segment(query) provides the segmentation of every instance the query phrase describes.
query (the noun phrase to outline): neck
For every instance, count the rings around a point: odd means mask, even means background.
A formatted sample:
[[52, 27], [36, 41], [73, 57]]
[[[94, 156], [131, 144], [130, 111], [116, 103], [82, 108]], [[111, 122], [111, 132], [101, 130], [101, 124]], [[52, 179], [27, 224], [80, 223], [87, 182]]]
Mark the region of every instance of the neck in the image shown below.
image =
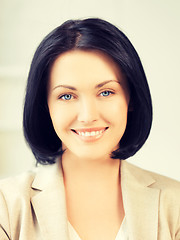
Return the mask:
[[115, 182], [119, 185], [119, 178], [120, 160], [116, 159], [107, 158], [99, 159], [93, 160], [95, 159], [81, 159], [70, 156], [64, 155], [63, 153], [62, 160], [62, 166], [64, 177], [65, 184], [70, 181], [75, 181], [76, 183], [91, 184], [89, 183], [95, 184], [99, 183], [100, 184], [111, 184]]

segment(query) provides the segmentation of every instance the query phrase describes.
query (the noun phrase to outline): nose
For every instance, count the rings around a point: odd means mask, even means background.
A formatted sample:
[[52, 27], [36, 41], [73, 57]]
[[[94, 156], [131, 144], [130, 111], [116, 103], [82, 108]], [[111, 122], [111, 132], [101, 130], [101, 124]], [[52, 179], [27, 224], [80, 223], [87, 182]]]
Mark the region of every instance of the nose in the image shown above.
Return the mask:
[[86, 99], [82, 100], [79, 106], [78, 115], [78, 121], [85, 123], [91, 123], [95, 121], [97, 121], [99, 113], [98, 112], [97, 104], [93, 101], [90, 99]]

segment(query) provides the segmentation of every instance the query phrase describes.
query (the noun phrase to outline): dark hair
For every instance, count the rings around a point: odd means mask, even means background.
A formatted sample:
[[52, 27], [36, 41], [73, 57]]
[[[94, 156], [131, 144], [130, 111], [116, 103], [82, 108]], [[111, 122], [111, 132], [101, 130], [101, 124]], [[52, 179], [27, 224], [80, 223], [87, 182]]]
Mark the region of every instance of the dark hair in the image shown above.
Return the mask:
[[40, 44], [35, 53], [32, 61], [28, 78], [25, 100], [23, 122], [25, 137], [31, 148], [38, 162], [43, 164], [54, 163], [57, 156], [62, 155], [61, 145], [61, 141], [55, 133], [50, 116], [47, 104], [47, 85], [49, 77], [49, 73], [53, 63], [60, 54], [73, 49], [88, 50], [98, 50], [104, 52], [116, 62], [125, 75], [130, 88], [131, 97], [132, 111], [128, 111], [128, 118], [125, 132], [119, 144], [119, 149], [113, 152], [111, 157], [115, 159], [126, 159], [136, 153], [142, 146], [145, 142], [150, 132], [152, 121], [152, 103], [149, 89], [145, 74], [139, 57], [136, 51], [124, 33], [110, 23], [101, 19], [95, 18], [80, 20], [71, 20], [67, 21], [47, 35]]

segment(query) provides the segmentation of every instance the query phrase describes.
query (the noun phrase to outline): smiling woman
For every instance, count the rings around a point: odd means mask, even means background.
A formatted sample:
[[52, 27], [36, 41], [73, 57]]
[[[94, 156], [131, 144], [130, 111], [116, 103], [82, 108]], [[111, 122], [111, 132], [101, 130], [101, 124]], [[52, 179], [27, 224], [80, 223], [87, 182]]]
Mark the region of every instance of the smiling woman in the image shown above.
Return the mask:
[[[127, 81], [119, 69], [117, 65], [113, 62], [111, 58], [101, 52], [95, 51], [72, 50], [60, 55], [56, 60], [52, 67], [49, 78], [48, 97], [48, 106], [53, 125], [57, 135], [62, 142], [62, 150], [65, 151], [63, 155], [63, 159], [70, 158], [74, 155], [78, 156], [79, 159], [92, 158], [96, 159], [102, 157], [109, 160], [110, 153], [117, 149], [119, 142], [123, 135], [126, 127], [129, 101], [129, 93]], [[109, 144], [109, 139], [111, 140]]]
[[[81, 78], [85, 75], [88, 83], [87, 88], [93, 79], [99, 82], [97, 88], [101, 87], [100, 81], [104, 81], [115, 80], [119, 82], [123, 88], [127, 86], [128, 90], [131, 95], [127, 123], [126, 130], [120, 142], [121, 147], [117, 149], [111, 154], [113, 159], [125, 159], [135, 154], [142, 146], [146, 140], [150, 131], [152, 120], [152, 109], [151, 98], [145, 74], [140, 60], [136, 51], [128, 39], [121, 31], [111, 24], [100, 19], [86, 19], [84, 20], [68, 21], [55, 29], [45, 38], [37, 49], [33, 59], [28, 79], [27, 90], [24, 109], [24, 131], [26, 139], [30, 146], [38, 162], [43, 163], [54, 163], [57, 156], [62, 155], [62, 142], [57, 135], [52, 124], [52, 120], [49, 114], [49, 108], [47, 102], [47, 94], [49, 82], [49, 78], [52, 73], [51, 68], [55, 69], [55, 67], [58, 63], [62, 62], [67, 71], [62, 71], [62, 64], [52, 72], [60, 78], [66, 77], [66, 83], [59, 82], [57, 76], [54, 80], [54, 95], [60, 86], [69, 84], [68, 89], [75, 91], [76, 86], [71, 86], [70, 81], [72, 78], [72, 71], [76, 77], [81, 71]], [[102, 74], [105, 68], [110, 64], [114, 75], [98, 79], [93, 69], [91, 69], [92, 61], [94, 61], [94, 66], [100, 62], [100, 58], [104, 60], [104, 64], [101, 63], [98, 75]], [[69, 62], [68, 53], [74, 52], [73, 59], [76, 58], [79, 51], [84, 52], [84, 59], [81, 57], [77, 63]], [[92, 59], [93, 53], [96, 53], [97, 58]], [[61, 94], [59, 93], [58, 97], [64, 97], [64, 92]], [[74, 99], [76, 94], [67, 96]], [[88, 78], [89, 71], [92, 75]], [[91, 57], [88, 61], [87, 55]], [[86, 64], [84, 64], [83, 60], [86, 60]], [[66, 76], [62, 75], [66, 72]], [[74, 77], [74, 81], [78, 79]], [[68, 70], [71, 66], [71, 71]]]
[[138, 54], [128, 39], [120, 30], [110, 23], [100, 19], [69, 20], [47, 35], [36, 50], [31, 66], [28, 79], [24, 108], [24, 135], [37, 161], [37, 167], [30, 172], [0, 182], [0, 239], [7, 240], [34, 240], [38, 239], [69, 240], [135, 240], [144, 239], [149, 240], [180, 239], [180, 183], [154, 173], [148, 172], [123, 161], [132, 156], [142, 147], [149, 135], [152, 121], [152, 108], [151, 97], [146, 77]]

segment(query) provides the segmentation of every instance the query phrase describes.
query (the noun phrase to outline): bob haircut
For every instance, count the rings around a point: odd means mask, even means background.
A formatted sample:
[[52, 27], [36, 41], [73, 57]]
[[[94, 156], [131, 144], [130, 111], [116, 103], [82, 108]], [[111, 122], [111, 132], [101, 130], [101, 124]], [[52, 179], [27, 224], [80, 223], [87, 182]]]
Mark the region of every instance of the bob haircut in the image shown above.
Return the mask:
[[120, 141], [118, 149], [111, 154], [111, 158], [124, 160], [133, 155], [140, 149], [145, 142], [150, 132], [152, 121], [152, 106], [151, 97], [146, 77], [139, 57], [133, 46], [124, 33], [120, 31], [117, 27], [106, 21], [98, 18], [90, 18], [81, 20], [69, 20], [62, 24], [47, 35], [40, 44], [35, 53], [32, 61], [29, 73], [26, 91], [23, 119], [24, 135], [38, 163], [45, 164], [50, 164], [55, 163], [57, 157], [63, 154], [61, 141], [55, 133], [50, 116], [47, 103], [47, 86], [49, 78], [49, 73], [54, 62], [59, 55], [70, 50], [98, 50], [103, 52], [113, 59], [125, 75], [129, 85], [132, 110], [129, 109], [126, 129], [124, 134]]

